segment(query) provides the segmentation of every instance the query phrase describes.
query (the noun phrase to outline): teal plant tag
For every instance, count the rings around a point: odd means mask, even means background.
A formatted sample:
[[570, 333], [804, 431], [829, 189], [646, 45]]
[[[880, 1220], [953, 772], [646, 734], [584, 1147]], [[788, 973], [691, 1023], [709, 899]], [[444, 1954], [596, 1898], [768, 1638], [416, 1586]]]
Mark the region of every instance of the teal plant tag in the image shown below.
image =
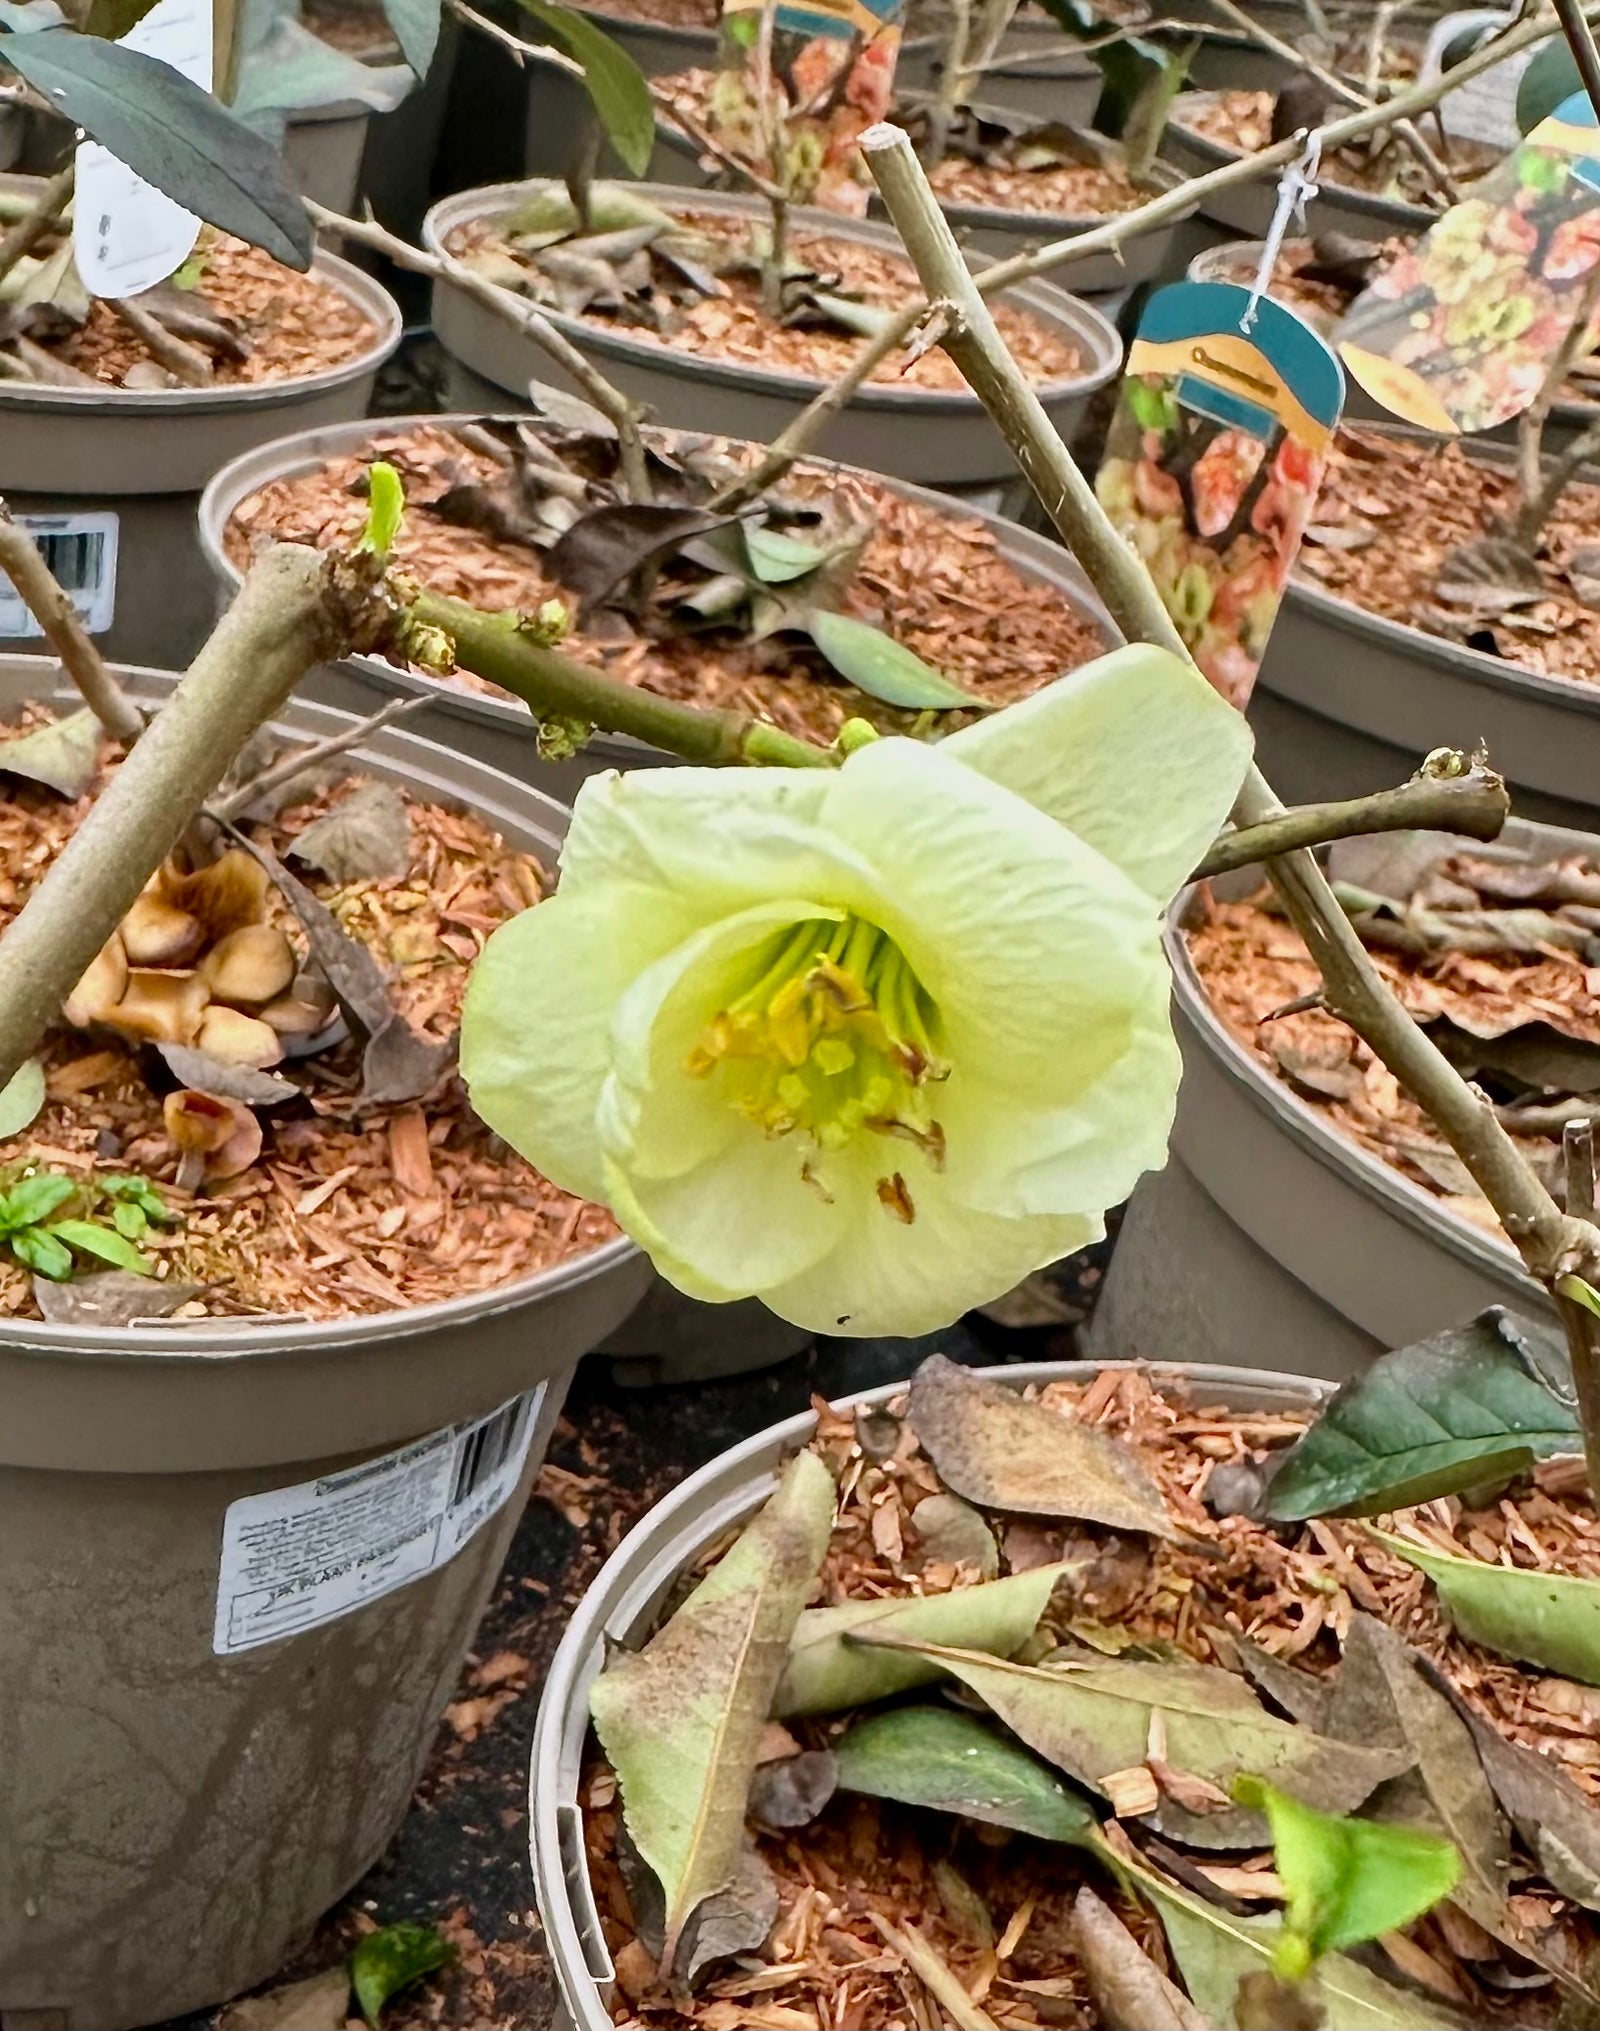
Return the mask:
[[1150, 299], [1134, 341], [1095, 488], [1103, 506], [1144, 560], [1198, 667], [1225, 697], [1241, 708], [1248, 700], [1321, 477], [1344, 397], [1344, 375], [1329, 345], [1295, 312], [1236, 283], [1183, 283], [1164, 288]]
[[1600, 253], [1600, 134], [1587, 94], [1571, 95], [1460, 203], [1452, 206], [1415, 247], [1404, 252], [1356, 300], [1335, 333], [1335, 344], [1350, 375], [1383, 406], [1405, 420], [1441, 434], [1485, 431], [1513, 418], [1530, 406], [1582, 307], [1585, 289]]

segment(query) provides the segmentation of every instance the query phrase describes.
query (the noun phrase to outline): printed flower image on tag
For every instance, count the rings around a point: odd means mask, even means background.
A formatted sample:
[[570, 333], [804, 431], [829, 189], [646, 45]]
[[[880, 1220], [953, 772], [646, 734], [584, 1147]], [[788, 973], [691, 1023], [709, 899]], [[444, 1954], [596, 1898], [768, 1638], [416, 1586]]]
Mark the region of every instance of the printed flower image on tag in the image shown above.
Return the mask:
[[1334, 336], [1348, 373], [1378, 402], [1406, 420], [1444, 434], [1489, 430], [1529, 407], [1582, 305], [1585, 286], [1600, 254], [1600, 137], [1588, 95], [1579, 91], [1547, 118], [1462, 202], [1450, 208], [1415, 247], [1400, 254], [1351, 307]]
[[763, 49], [763, 0], [724, 0], [720, 68], [712, 93], [709, 125], [722, 146], [782, 187], [791, 200], [863, 215], [870, 192], [856, 147], [861, 132], [889, 115], [903, 16], [903, 0], [806, 0], [806, 4], [779, 4], [773, 12], [769, 51]]
[[1101, 503], [1144, 560], [1186, 644], [1212, 685], [1240, 708], [1248, 700], [1321, 479], [1326, 453], [1344, 401], [1344, 376], [1330, 347], [1294, 312], [1235, 283], [1180, 283], [1152, 296], [1134, 341], [1095, 488]]

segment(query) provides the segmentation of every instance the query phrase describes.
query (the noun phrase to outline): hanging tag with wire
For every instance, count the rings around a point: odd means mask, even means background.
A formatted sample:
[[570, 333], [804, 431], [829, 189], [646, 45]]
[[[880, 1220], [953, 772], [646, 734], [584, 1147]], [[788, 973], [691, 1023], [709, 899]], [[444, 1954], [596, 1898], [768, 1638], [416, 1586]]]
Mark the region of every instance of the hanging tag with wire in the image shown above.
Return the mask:
[[1265, 238], [1255, 276], [1249, 290], [1249, 300], [1240, 321], [1239, 330], [1248, 336], [1253, 329], [1261, 300], [1269, 294], [1280, 252], [1292, 225], [1306, 230], [1306, 205], [1317, 197], [1322, 142], [1320, 129], [1308, 133], [1301, 159], [1285, 168], [1279, 183], [1275, 210]]

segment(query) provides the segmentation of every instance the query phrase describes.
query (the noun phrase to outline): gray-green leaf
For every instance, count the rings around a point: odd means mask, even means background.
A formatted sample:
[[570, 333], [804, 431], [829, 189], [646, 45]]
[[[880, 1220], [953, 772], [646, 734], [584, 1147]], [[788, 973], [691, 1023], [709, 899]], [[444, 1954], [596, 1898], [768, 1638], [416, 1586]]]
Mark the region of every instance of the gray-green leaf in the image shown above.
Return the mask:
[[1397, 1556], [1426, 1573], [1435, 1584], [1442, 1603], [1462, 1635], [1497, 1652], [1591, 1685], [1600, 1685], [1600, 1580], [1491, 1565], [1430, 1550], [1386, 1532], [1372, 1534]]
[[1521, 1347], [1538, 1341], [1539, 1369], [1558, 1375], [1564, 1364], [1559, 1331], [1538, 1321], [1516, 1319], [1494, 1306], [1467, 1324], [1383, 1356], [1331, 1398], [1307, 1433], [1286, 1453], [1267, 1487], [1263, 1513], [1280, 1521], [1334, 1514], [1373, 1514], [1407, 1507], [1524, 1469], [1535, 1461], [1580, 1445], [1577, 1414], [1545, 1385]]
[[43, 1107], [46, 1096], [46, 1079], [42, 1063], [36, 1058], [26, 1059], [0, 1093], [0, 1141], [17, 1136], [29, 1126]]
[[742, 529], [744, 545], [751, 569], [760, 581], [767, 584], [789, 583], [817, 569], [834, 554], [838, 546], [807, 542], [778, 530], [746, 525]]
[[399, 44], [403, 55], [418, 79], [425, 78], [432, 64], [439, 38], [442, 10], [441, 0], [382, 0], [383, 13]]
[[1033, 1633], [1057, 1583], [1077, 1567], [1066, 1563], [1042, 1566], [1007, 1578], [933, 1595], [886, 1600], [857, 1600], [803, 1612], [798, 1619], [772, 1711], [781, 1717], [845, 1710], [939, 1678], [940, 1666], [914, 1651], [869, 1647], [848, 1640], [865, 1631], [920, 1643], [940, 1643], [997, 1656], [1013, 1655]]
[[1600, 1911], [1600, 1813], [1554, 1758], [1507, 1739], [1490, 1723], [1468, 1709], [1463, 1713], [1490, 1785], [1554, 1888], [1592, 1911]]
[[649, 166], [655, 139], [655, 110], [648, 83], [634, 60], [583, 13], [552, 0], [520, 0], [520, 4], [583, 66], [584, 83], [606, 135], [632, 175], [643, 178]]
[[288, 857], [317, 869], [338, 885], [359, 881], [398, 878], [406, 873], [411, 864], [411, 834], [408, 810], [402, 797], [390, 783], [374, 782], [359, 786], [323, 815], [297, 833], [287, 848]]
[[95, 777], [103, 730], [94, 713], [85, 707], [61, 719], [38, 726], [27, 733], [0, 743], [0, 771], [42, 784], [71, 801], [81, 796]]
[[884, 703], [907, 710], [936, 709], [986, 710], [985, 703], [924, 662], [914, 651], [866, 623], [843, 614], [817, 608], [798, 621], [833, 668], [865, 694]]
[[1004, 1827], [1042, 1839], [1101, 1850], [1098, 1817], [1086, 1799], [1063, 1783], [1054, 1771], [976, 1717], [944, 1706], [911, 1706], [862, 1719], [834, 1744], [838, 1787]]
[[[1174, 1659], [1155, 1663], [1126, 1659], [1036, 1667], [1004, 1662], [947, 1647], [921, 1646], [922, 1653], [977, 1695], [1026, 1745], [1090, 1789], [1104, 1791], [1106, 1778], [1145, 1762], [1153, 1717], [1166, 1729], [1166, 1764], [1228, 1793], [1238, 1775], [1259, 1775], [1320, 1811], [1348, 1812], [1363, 1802], [1378, 1785], [1410, 1766], [1410, 1753], [1338, 1743], [1269, 1716], [1241, 1678], [1225, 1670]], [[1261, 1846], [1267, 1833], [1261, 1813], [1237, 1805], [1195, 1813], [1164, 1795], [1149, 1821], [1170, 1836], [1201, 1848]], [[880, 1632], [864, 1632], [857, 1641], [883, 1640]]]
[[744, 1838], [745, 1807], [762, 1734], [800, 1610], [826, 1552], [834, 1511], [834, 1485], [818, 1457], [803, 1451], [790, 1465], [772, 1498], [686, 1601], [640, 1653], [619, 1655], [594, 1684], [589, 1705], [602, 1746], [618, 1777], [627, 1828], [638, 1851], [660, 1882], [665, 1898], [663, 1974], [670, 1971], [683, 1930], [698, 1906], [732, 1884]]

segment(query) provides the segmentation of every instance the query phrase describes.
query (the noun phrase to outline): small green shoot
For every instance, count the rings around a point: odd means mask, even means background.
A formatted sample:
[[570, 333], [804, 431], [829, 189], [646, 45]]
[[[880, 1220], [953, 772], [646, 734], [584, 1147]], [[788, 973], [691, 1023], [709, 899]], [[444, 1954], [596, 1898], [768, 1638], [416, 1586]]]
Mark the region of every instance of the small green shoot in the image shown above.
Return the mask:
[[1450, 1893], [1461, 1876], [1461, 1856], [1451, 1841], [1416, 1829], [1318, 1812], [1252, 1776], [1240, 1776], [1233, 1786], [1236, 1801], [1266, 1813], [1274, 1842], [1276, 1870], [1287, 1897], [1281, 1937], [1273, 1960], [1274, 1974], [1288, 1982], [1302, 1981], [1320, 1957], [1364, 1944], [1412, 1923]]
[[1568, 1274], [1559, 1279], [1555, 1287], [1558, 1294], [1578, 1304], [1595, 1315], [1600, 1317], [1600, 1294], [1583, 1278], [1574, 1274]]
[[371, 554], [382, 560], [389, 556], [399, 535], [405, 508], [404, 488], [398, 470], [386, 461], [376, 461], [368, 468], [369, 510], [366, 525], [354, 548], [357, 554]]
[[0, 1192], [0, 1247], [27, 1269], [56, 1283], [69, 1281], [84, 1259], [139, 1275], [153, 1274], [151, 1262], [137, 1245], [153, 1222], [170, 1223], [174, 1218], [158, 1191], [144, 1179], [130, 1175], [85, 1182], [48, 1170], [20, 1178]]
[[352, 1952], [349, 1962], [351, 1982], [364, 2019], [373, 2031], [377, 2031], [387, 2001], [404, 1988], [447, 1965], [454, 1958], [452, 1949], [433, 1927], [414, 1923], [401, 1923], [381, 1928], [363, 1937]]

